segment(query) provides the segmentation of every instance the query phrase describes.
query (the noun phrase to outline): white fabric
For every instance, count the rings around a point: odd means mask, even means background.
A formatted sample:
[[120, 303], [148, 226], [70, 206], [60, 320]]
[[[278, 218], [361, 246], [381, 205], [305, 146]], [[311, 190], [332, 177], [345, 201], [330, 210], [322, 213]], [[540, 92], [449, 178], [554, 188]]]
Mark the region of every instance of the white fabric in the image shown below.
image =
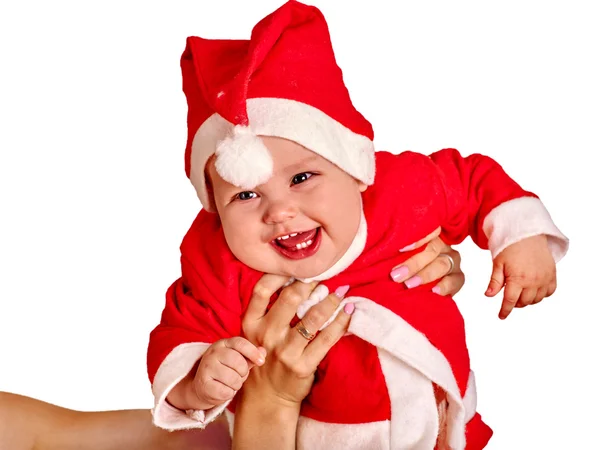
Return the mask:
[[[374, 182], [375, 172], [374, 143], [365, 136], [356, 133], [313, 106], [292, 100], [277, 98], [254, 98], [247, 100], [247, 110], [250, 127], [253, 133], [259, 136], [281, 137], [300, 144], [330, 161], [355, 178], [370, 186]], [[206, 163], [212, 154], [214, 154], [220, 142], [231, 136], [234, 126], [219, 115], [215, 113], [200, 126], [195, 135], [191, 145], [190, 178], [205, 209], [214, 212], [214, 207], [207, 193], [204, 172]], [[261, 155], [261, 162], [265, 161]]]
[[493, 258], [510, 245], [526, 238], [539, 235], [546, 235], [550, 249], [554, 258], [555, 262], [559, 262], [566, 253], [569, 246], [569, 240], [554, 224], [548, 211], [539, 199], [532, 197], [522, 197], [505, 202], [493, 209], [485, 218], [483, 224], [483, 230], [488, 239], [488, 245]]

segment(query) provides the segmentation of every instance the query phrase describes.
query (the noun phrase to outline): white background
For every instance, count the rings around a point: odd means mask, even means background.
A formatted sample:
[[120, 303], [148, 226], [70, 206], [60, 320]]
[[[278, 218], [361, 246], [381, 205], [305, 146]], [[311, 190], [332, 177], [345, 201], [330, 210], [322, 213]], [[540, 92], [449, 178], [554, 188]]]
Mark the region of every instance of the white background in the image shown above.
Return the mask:
[[[0, 10], [0, 388], [83, 410], [150, 407], [152, 402], [144, 364], [147, 336], [159, 319], [165, 289], [179, 276], [178, 245], [200, 206], [182, 166], [186, 132], [186, 104], [181, 88], [179, 60], [187, 35], [247, 39], [254, 23], [280, 5], [280, 1], [226, 1], [170, 2], [3, 2]], [[600, 132], [599, 17], [590, 1], [370, 2], [315, 1], [328, 18], [335, 49], [356, 107], [374, 124], [377, 148], [397, 152], [407, 149], [428, 153], [444, 147], [457, 147], [464, 154], [483, 152], [497, 159], [522, 186], [539, 194], [560, 229], [571, 238], [571, 251], [559, 265], [559, 288], [555, 295], [538, 306], [514, 312], [505, 323], [496, 318], [501, 300], [483, 297], [491, 269], [490, 256], [469, 241], [459, 246], [468, 283], [457, 297], [465, 316], [473, 365], [478, 377], [479, 411], [495, 431], [489, 449], [588, 448], [597, 441], [599, 328], [598, 217]]]

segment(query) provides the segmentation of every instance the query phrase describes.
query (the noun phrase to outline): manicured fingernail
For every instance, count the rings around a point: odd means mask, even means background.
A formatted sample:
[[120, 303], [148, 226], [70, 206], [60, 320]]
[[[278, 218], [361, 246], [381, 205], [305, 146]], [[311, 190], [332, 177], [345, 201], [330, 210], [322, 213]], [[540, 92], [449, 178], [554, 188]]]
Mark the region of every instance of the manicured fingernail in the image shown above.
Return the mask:
[[435, 286], [432, 290], [433, 293], [440, 295], [441, 293], [441, 288], [439, 286]]
[[416, 243], [413, 243], [399, 250], [400, 252], [404, 252], [414, 250], [416, 245]]
[[420, 276], [416, 275], [407, 280], [405, 282], [406, 287], [410, 289], [418, 286], [422, 284], [422, 280]]
[[349, 285], [344, 285], [346, 286], [341, 286], [336, 289], [335, 292], [334, 292], [337, 297], [341, 298], [345, 297], [344, 296], [348, 291], [350, 287]]
[[392, 270], [390, 274], [392, 279], [396, 282], [401, 282], [405, 279], [409, 272], [409, 270], [407, 266], [398, 266]]
[[355, 308], [355, 307], [354, 303], [347, 303], [344, 307], [344, 309], [345, 313], [350, 315], [351, 314], [354, 312]]

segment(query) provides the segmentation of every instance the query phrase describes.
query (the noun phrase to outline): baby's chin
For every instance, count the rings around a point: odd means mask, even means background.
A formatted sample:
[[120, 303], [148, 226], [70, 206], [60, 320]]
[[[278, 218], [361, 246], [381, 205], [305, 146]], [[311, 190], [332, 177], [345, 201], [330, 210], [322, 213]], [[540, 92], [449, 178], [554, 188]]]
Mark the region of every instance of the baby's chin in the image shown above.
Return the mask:
[[288, 277], [292, 277], [296, 279], [308, 279], [316, 277], [328, 270], [334, 264], [322, 264], [316, 263], [309, 258], [305, 261], [299, 262], [295, 262], [289, 267], [282, 267], [280, 266], [276, 267], [266, 264], [265, 265], [259, 264], [254, 267], [250, 265], [248, 266], [260, 272]]

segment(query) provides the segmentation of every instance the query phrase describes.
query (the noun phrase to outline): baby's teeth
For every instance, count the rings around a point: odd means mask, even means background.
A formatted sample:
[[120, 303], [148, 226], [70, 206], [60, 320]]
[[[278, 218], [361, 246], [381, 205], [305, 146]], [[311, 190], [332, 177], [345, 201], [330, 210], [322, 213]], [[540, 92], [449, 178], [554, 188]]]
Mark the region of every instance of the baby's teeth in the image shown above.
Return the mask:
[[308, 240], [308, 241], [302, 243], [296, 244], [296, 247], [299, 251], [299, 249], [303, 249], [306, 248], [311, 245], [313, 241], [312, 240]]
[[294, 237], [298, 235], [298, 233], [292, 233], [288, 236]]

